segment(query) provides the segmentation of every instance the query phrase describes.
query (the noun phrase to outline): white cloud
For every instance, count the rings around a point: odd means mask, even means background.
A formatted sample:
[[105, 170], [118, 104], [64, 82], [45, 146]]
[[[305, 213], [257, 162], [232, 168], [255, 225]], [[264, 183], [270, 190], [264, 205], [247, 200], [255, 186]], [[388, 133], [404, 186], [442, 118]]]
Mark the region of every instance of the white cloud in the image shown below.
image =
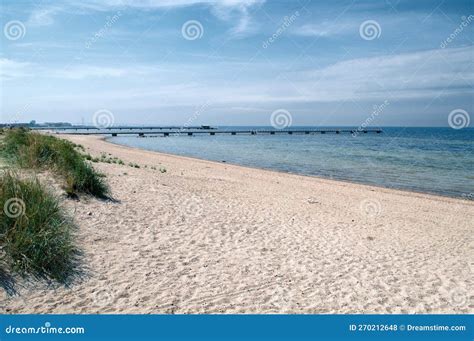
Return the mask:
[[61, 69], [53, 71], [51, 75], [58, 78], [69, 79], [73, 79], [98, 78], [114, 78], [123, 77], [130, 74], [128, 70], [123, 68], [102, 67], [92, 66], [82, 66], [80, 65], [61, 70]]
[[[222, 21], [228, 21], [236, 24], [229, 32], [237, 36], [250, 32], [254, 26], [249, 12], [249, 8], [263, 4], [267, 0], [167, 0], [85, 0], [78, 2], [66, 2], [54, 7], [37, 8], [32, 11], [26, 24], [33, 27], [53, 25], [55, 21], [54, 17], [59, 13], [68, 11], [72, 13], [78, 13], [77, 9], [81, 9], [86, 11], [106, 11], [111, 9], [128, 8], [132, 8], [142, 10], [165, 9], [169, 9], [199, 5], [209, 6], [213, 14]], [[69, 9], [63, 6], [72, 6]]]
[[[251, 104], [256, 107], [273, 103], [336, 102], [334, 101], [436, 98], [441, 95], [473, 94], [474, 74], [474, 65], [472, 61], [474, 47], [442, 49], [356, 59], [341, 61], [320, 69], [311, 69], [307, 68], [303, 71], [274, 73], [271, 69], [265, 71], [266, 64], [258, 63], [250, 63], [241, 77], [229, 81], [226, 75], [242, 68], [240, 65], [226, 64], [226, 70], [214, 69], [217, 73], [210, 76], [209, 66], [190, 64], [169, 65], [143, 64], [124, 65], [115, 67], [102, 65], [76, 65], [65, 70], [57, 67], [34, 65], [6, 59], [0, 59], [1, 76], [7, 78], [33, 76], [37, 78], [55, 78], [55, 100], [61, 102], [80, 103], [84, 101], [100, 103], [104, 102], [113, 106], [117, 99], [121, 99], [121, 104], [129, 108], [198, 105], [206, 101], [231, 107], [244, 107]], [[61, 80], [78, 80], [77, 85], [84, 90], [73, 94], [61, 91]], [[102, 78], [104, 86], [100, 91], [91, 92], [89, 86], [84, 86], [79, 81], [89, 82], [93, 78]], [[45, 98], [50, 94], [45, 94], [41, 96]]]
[[249, 12], [250, 8], [262, 5], [266, 0], [225, 0], [213, 4], [213, 8], [212, 12], [220, 19], [226, 21], [237, 20], [237, 23], [230, 32], [234, 35], [239, 36], [243, 35], [246, 33], [251, 32], [254, 26], [251, 15]]
[[99, 0], [86, 0], [77, 5], [82, 6], [95, 5], [95, 8], [114, 7], [131, 7], [149, 9], [155, 8], [178, 7], [191, 6], [200, 4], [218, 7], [237, 8], [246, 8], [263, 2], [266, 0]]
[[79, 80], [91, 78], [128, 78], [138, 76], [142, 77], [148, 75], [155, 74], [161, 71], [159, 67], [149, 66], [123, 67], [110, 67], [102, 65], [74, 65], [63, 68], [60, 66], [53, 66], [22, 62], [4, 58], [0, 58], [0, 80], [11, 80], [28, 77], [41, 78], [52, 78], [68, 80], [69, 79]]
[[38, 26], [48, 26], [53, 24], [54, 22], [54, 16], [62, 10], [60, 7], [48, 7], [50, 8], [46, 8], [36, 9], [31, 13], [27, 22], [26, 23], [27, 26], [37, 27]]
[[107, 0], [103, 1], [87, 0], [74, 4], [77, 6], [97, 10], [107, 10], [111, 8], [121, 8], [126, 7], [145, 10], [160, 9], [168, 9], [198, 5], [209, 6], [213, 14], [222, 21], [236, 22], [235, 26], [231, 29], [230, 33], [237, 35], [241, 35], [252, 30], [253, 26], [252, 19], [248, 9], [264, 4], [265, 0]]
[[[459, 92], [461, 87], [470, 88], [474, 82], [474, 66], [472, 62], [474, 47], [465, 48], [440, 49], [417, 52], [355, 59], [339, 62], [321, 69], [290, 75], [290, 79], [299, 79], [295, 84], [303, 98], [323, 99], [374, 98], [381, 98], [389, 96], [408, 98], [435, 96], [444, 91], [448, 93]], [[306, 80], [300, 81], [305, 76]]]
[[26, 62], [20, 62], [5, 58], [0, 58], [0, 80], [5, 80], [23, 77], [25, 77], [29, 75], [28, 69], [31, 64]]
[[81, 13], [76, 10], [81, 9], [86, 11], [106, 11], [112, 8], [131, 8], [144, 10], [163, 9], [168, 9], [200, 5], [209, 6], [213, 14], [221, 20], [226, 21], [237, 22], [230, 32], [236, 35], [241, 35], [250, 31], [253, 26], [248, 9], [254, 6], [263, 4], [266, 0], [99, 0], [85, 0], [74, 2], [70, 1], [62, 2], [57, 2], [56, 6], [52, 7], [36, 8], [31, 12], [26, 24], [31, 27], [48, 26], [54, 24], [56, 15], [61, 12]]
[[340, 24], [338, 24], [331, 22], [325, 22], [318, 24], [306, 24], [295, 29], [291, 33], [302, 36], [325, 37], [336, 35], [347, 31], [346, 27], [344, 27]]

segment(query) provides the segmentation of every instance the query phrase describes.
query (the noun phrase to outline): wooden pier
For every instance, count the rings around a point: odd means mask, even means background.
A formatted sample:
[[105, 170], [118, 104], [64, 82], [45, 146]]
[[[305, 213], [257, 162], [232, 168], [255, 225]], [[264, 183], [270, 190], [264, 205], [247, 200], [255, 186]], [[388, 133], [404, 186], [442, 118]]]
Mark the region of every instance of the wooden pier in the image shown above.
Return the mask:
[[227, 128], [223, 129], [213, 128], [206, 129], [193, 127], [194, 128], [168, 127], [113, 127], [101, 129], [90, 127], [73, 127], [75, 128], [48, 129], [60, 133], [78, 135], [109, 135], [113, 136], [124, 135], [138, 135], [139, 137], [152, 136], [189, 136], [206, 134], [211, 136], [218, 135], [280, 135], [285, 134], [290, 135], [297, 134], [301, 135], [320, 134], [361, 134], [374, 133], [379, 134], [383, 132], [382, 129], [370, 129], [326, 128], [316, 129], [312, 128], [284, 129], [237, 129]]
[[104, 131], [119, 130], [117, 131], [128, 130], [176, 130], [174, 131], [183, 130], [211, 130], [218, 129], [210, 126], [203, 125], [201, 126], [114, 126], [108, 127], [86, 126], [63, 126], [57, 127], [53, 126], [49, 127], [47, 126], [30, 127], [30, 129], [37, 130], [46, 130], [63, 131], [67, 130], [74, 131], [94, 131], [99, 130]]

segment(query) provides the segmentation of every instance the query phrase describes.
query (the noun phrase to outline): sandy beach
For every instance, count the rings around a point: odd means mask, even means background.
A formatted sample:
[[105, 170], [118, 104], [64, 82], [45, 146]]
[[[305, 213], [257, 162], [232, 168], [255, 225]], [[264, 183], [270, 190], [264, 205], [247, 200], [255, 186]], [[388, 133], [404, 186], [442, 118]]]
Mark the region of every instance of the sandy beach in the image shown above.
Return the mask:
[[[84, 276], [69, 288], [19, 281], [16, 295], [10, 296], [2, 289], [0, 296], [0, 309], [8, 313], [287, 313], [474, 313], [473, 275], [474, 271], [474, 202], [464, 200], [268, 171], [151, 152], [111, 144], [99, 137], [83, 136], [66, 136], [70, 141], [83, 145], [93, 157], [105, 153], [123, 160], [126, 165], [94, 163], [95, 167], [107, 176], [115, 201], [101, 201], [96, 199], [64, 200], [64, 205], [78, 224], [77, 241], [83, 252]], [[129, 162], [138, 164], [140, 168], [128, 167]]]

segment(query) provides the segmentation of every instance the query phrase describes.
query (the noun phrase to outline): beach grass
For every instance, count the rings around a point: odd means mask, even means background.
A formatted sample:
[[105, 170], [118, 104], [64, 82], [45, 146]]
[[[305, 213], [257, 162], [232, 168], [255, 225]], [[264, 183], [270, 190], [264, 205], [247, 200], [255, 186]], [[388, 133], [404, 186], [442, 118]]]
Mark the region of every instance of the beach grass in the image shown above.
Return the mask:
[[7, 170], [0, 175], [0, 201], [2, 212], [0, 216], [0, 243], [2, 247], [0, 261], [1, 270], [19, 274], [23, 276], [31, 275], [37, 278], [55, 280], [61, 283], [68, 283], [75, 273], [77, 268], [78, 252], [73, 242], [73, 233], [74, 225], [71, 219], [60, 206], [58, 198], [46, 190], [37, 179], [24, 179], [14, 172]]
[[106, 198], [109, 194], [109, 188], [106, 183], [103, 176], [94, 169], [87, 161], [87, 157], [83, 155], [77, 150], [81, 147], [65, 140], [59, 139], [55, 137], [37, 133], [22, 128], [5, 131], [2, 143], [2, 155], [8, 160], [17, 164], [22, 167], [31, 168], [48, 169], [60, 175], [64, 179], [65, 191], [70, 195], [81, 193], [89, 194], [99, 198]]

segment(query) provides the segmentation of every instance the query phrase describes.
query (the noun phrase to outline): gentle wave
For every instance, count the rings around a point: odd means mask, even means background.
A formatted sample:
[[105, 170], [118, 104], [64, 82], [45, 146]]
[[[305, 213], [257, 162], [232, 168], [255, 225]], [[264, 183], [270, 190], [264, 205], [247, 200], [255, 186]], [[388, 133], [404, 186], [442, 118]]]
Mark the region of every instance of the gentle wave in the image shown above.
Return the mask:
[[[360, 136], [327, 134], [323, 135], [248, 135], [240, 136], [222, 135], [210, 136], [206, 135], [161, 137], [151, 138], [124, 137], [120, 136], [111, 138], [111, 142], [144, 149], [216, 161], [224, 161], [241, 165], [301, 174], [318, 176], [400, 189], [404, 189], [472, 199], [474, 195], [474, 180], [472, 174], [474, 167], [474, 129], [470, 128], [459, 130], [447, 128], [384, 128], [384, 134], [361, 134]], [[250, 127], [257, 130], [262, 127]]]

